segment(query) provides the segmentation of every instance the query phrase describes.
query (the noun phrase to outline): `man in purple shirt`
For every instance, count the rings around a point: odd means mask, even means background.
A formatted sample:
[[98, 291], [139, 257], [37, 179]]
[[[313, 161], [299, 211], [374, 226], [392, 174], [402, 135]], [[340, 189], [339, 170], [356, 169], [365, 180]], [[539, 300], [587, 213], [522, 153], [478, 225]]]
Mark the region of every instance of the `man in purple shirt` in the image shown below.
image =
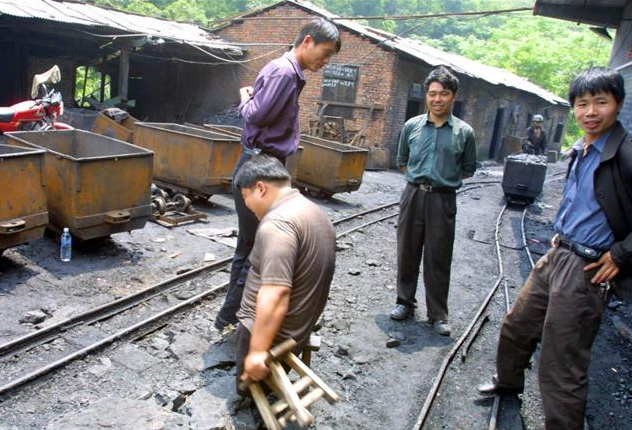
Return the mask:
[[[267, 64], [257, 76], [254, 87], [245, 87], [240, 89], [241, 104], [238, 109], [246, 122], [241, 139], [242, 153], [234, 169], [233, 184], [235, 175], [242, 165], [256, 154], [263, 153], [276, 157], [282, 162], [297, 149], [300, 135], [299, 120], [299, 95], [305, 83], [303, 73], [305, 69], [316, 72], [328, 63], [332, 55], [336, 54], [341, 49], [341, 40], [338, 30], [334, 24], [324, 19], [319, 19], [310, 22], [303, 27], [295, 40], [293, 49]], [[240, 190], [232, 188], [238, 220], [239, 230], [237, 246], [233, 259], [230, 281], [224, 304], [213, 325], [221, 331], [226, 325], [238, 323], [236, 314], [239, 309], [247, 274], [250, 267], [248, 258], [253, 246], [258, 223], [257, 217], [245, 206]]]

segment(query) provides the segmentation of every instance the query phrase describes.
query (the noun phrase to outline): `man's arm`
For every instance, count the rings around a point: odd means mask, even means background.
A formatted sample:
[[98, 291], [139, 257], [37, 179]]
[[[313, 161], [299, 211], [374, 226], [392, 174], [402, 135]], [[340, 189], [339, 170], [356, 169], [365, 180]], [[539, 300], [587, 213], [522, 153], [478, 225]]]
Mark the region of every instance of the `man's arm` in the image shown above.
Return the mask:
[[409, 156], [410, 149], [408, 140], [409, 132], [409, 128], [406, 123], [403, 128], [399, 133], [398, 138], [398, 150], [396, 162], [398, 167], [401, 172], [405, 174], [407, 171], [407, 164]]
[[288, 310], [291, 289], [287, 286], [275, 285], [262, 285], [257, 295], [256, 312], [253, 330], [251, 335], [248, 355], [244, 358], [244, 372], [241, 377], [242, 380], [253, 380], [258, 381], [264, 378], [268, 374], [269, 369], [265, 362], [268, 352]]
[[465, 179], [473, 176], [476, 170], [477, 166], [477, 150], [475, 140], [474, 132], [470, 130], [467, 135], [465, 143], [463, 156], [462, 167], [462, 178]]
[[[268, 77], [261, 88], [252, 92], [251, 97], [247, 98], [240, 106], [240, 113], [248, 123], [259, 127], [263, 127], [273, 122], [278, 116], [296, 90], [296, 78], [289, 76], [282, 75], [276, 76]], [[243, 98], [243, 92], [241, 94]]]

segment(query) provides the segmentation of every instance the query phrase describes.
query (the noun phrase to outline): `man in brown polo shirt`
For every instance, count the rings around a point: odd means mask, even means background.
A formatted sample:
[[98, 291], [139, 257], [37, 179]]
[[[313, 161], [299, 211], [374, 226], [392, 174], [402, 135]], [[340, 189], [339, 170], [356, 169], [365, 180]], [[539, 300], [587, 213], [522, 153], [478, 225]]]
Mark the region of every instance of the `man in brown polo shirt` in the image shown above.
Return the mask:
[[320, 208], [291, 187], [290, 176], [281, 163], [272, 156], [259, 155], [252, 158], [242, 166], [235, 179], [235, 185], [240, 189], [246, 205], [260, 221], [250, 259], [251, 267], [247, 277], [240, 309], [237, 314], [240, 324], [238, 331], [237, 352], [237, 375], [243, 380], [262, 380], [269, 371], [265, 361], [268, 351], [272, 345], [291, 337], [300, 345], [306, 342], [326, 303], [335, 265], [335, 237], [332, 223]]

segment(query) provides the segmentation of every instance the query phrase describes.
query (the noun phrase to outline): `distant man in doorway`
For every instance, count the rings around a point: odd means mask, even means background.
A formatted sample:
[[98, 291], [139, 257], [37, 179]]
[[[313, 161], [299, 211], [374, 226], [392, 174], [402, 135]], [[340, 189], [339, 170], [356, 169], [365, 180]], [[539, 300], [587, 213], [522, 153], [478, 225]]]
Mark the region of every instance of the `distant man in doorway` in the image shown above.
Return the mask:
[[546, 153], [547, 140], [546, 135], [542, 127], [543, 125], [543, 115], [535, 114], [532, 119], [532, 125], [527, 128], [527, 137], [522, 147], [524, 153], [530, 154], [541, 155]]
[[[245, 121], [244, 131], [241, 138], [242, 153], [236, 165], [233, 176], [233, 184], [236, 174], [244, 163], [255, 155], [261, 153], [270, 155], [278, 159], [284, 164], [286, 158], [297, 150], [300, 135], [298, 98], [305, 83], [303, 73], [305, 69], [316, 72], [328, 63], [331, 57], [341, 49], [341, 40], [338, 30], [334, 24], [324, 19], [319, 19], [310, 22], [303, 27], [295, 40], [293, 49], [269, 63], [260, 71], [253, 87], [240, 88], [241, 103], [239, 109]], [[239, 308], [249, 267], [248, 257], [253, 247], [258, 221], [254, 214], [246, 207], [239, 190], [233, 186], [233, 193], [238, 220], [239, 229], [237, 247], [234, 254], [229, 285], [224, 304], [213, 325], [221, 331], [227, 324], [237, 324], [236, 312]]]
[[423, 273], [428, 321], [440, 335], [450, 335], [447, 304], [455, 229], [456, 203], [456, 191], [462, 184], [462, 179], [474, 175], [477, 163], [477, 152], [473, 130], [468, 124], [452, 115], [452, 108], [457, 95], [459, 81], [446, 67], [439, 67], [431, 72], [424, 83], [428, 113], [409, 119], [400, 134], [397, 164], [405, 174], [406, 186], [401, 197], [397, 236], [398, 273], [397, 278], [397, 304], [390, 314], [391, 319], [404, 320], [414, 312], [420, 264], [423, 256]]
[[541, 343], [538, 372], [547, 430], [583, 430], [591, 347], [598, 330], [611, 283], [619, 295], [632, 293], [632, 170], [632, 138], [617, 119], [625, 94], [623, 77], [615, 71], [604, 68], [591, 68], [577, 75], [570, 86], [569, 99], [576, 121], [585, 134], [572, 148], [566, 183], [554, 225], [555, 234], [549, 251], [535, 265], [510, 311], [503, 320], [496, 357], [496, 373], [491, 382], [478, 386], [478, 392], [488, 395], [524, 391], [524, 372], [537, 345]]
[[301, 346], [307, 341], [313, 328], [325, 307], [335, 267], [335, 237], [332, 223], [321, 209], [300, 194], [298, 190], [291, 188], [290, 175], [276, 158], [265, 155], [258, 155], [245, 162], [235, 178], [235, 185], [242, 194], [246, 205], [260, 221], [253, 249], [250, 255], [251, 267], [247, 277], [241, 307], [237, 314], [239, 321], [236, 360], [238, 377], [257, 381], [265, 377], [269, 371], [265, 361], [268, 351], [272, 345], [291, 337]]

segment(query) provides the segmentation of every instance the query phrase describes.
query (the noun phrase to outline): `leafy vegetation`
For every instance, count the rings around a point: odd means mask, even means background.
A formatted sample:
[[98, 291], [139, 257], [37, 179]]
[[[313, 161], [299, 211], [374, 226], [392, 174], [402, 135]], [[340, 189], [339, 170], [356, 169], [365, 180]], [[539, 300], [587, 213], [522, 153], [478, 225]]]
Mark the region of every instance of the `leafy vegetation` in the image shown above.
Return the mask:
[[[455, 16], [436, 19], [380, 20], [368, 20], [362, 23], [416, 39], [444, 50], [465, 56], [486, 64], [502, 68], [522, 76], [562, 97], [566, 97], [569, 82], [576, 73], [590, 66], [602, 66], [607, 64], [612, 42], [594, 34], [585, 26], [578, 26], [572, 23], [534, 16], [529, 12], [494, 14], [486, 16], [460, 17]], [[534, 0], [311, 0], [315, 4], [341, 16], [412, 15], [496, 10], [533, 6]], [[275, 3], [276, 0], [94, 0], [96, 4], [108, 6], [143, 14], [181, 21], [194, 22], [203, 26], [212, 26], [218, 19]], [[579, 131], [571, 116], [566, 137], [567, 143], [577, 138]]]

